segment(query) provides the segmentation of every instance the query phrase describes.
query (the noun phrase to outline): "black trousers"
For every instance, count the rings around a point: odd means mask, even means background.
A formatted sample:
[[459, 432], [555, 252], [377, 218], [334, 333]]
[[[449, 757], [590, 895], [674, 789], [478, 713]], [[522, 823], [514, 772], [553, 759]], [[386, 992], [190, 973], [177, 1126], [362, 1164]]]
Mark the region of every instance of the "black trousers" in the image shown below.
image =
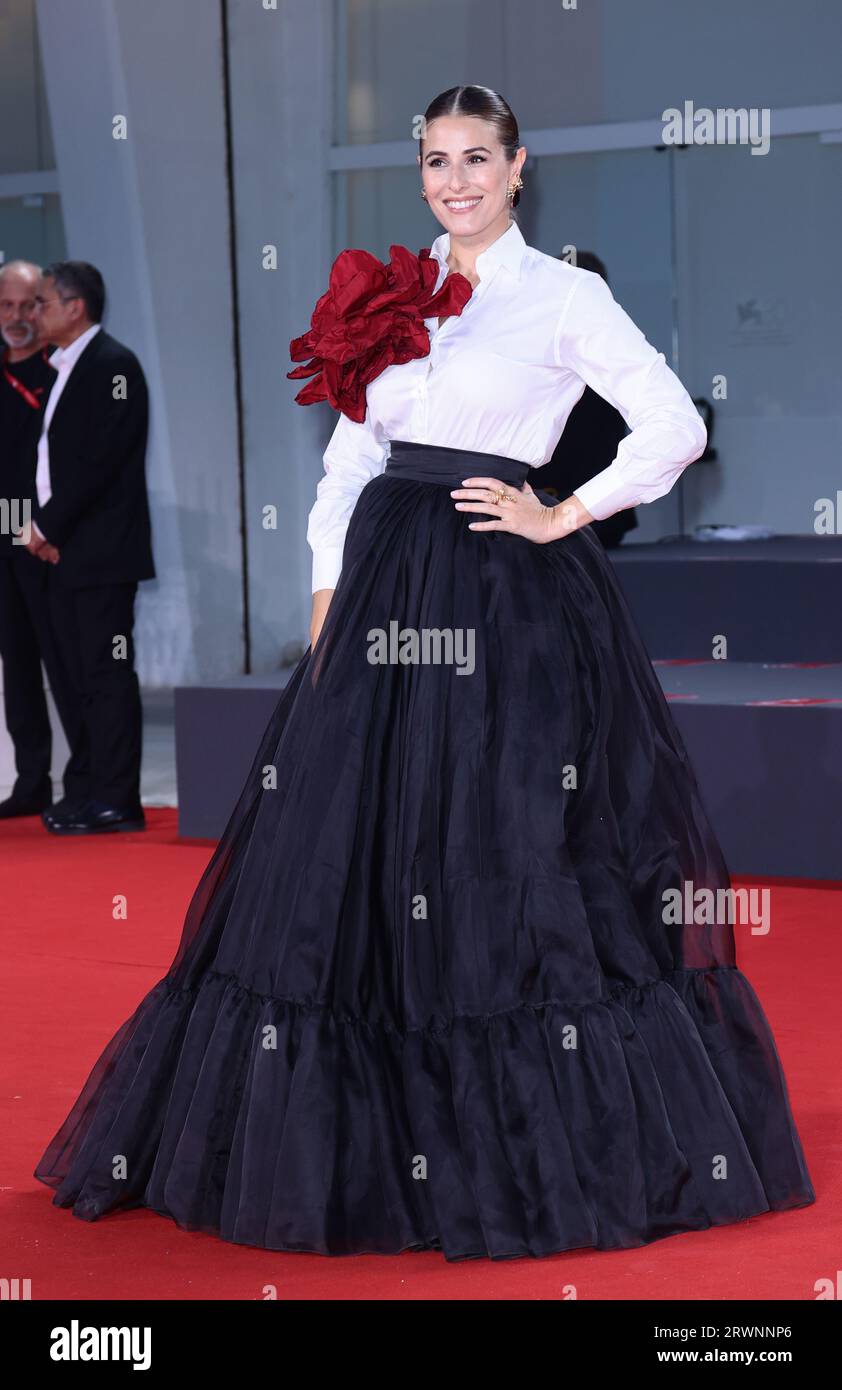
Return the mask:
[[0, 556], [0, 657], [3, 663], [3, 695], [5, 722], [15, 750], [16, 778], [13, 795], [21, 800], [51, 797], [52, 734], [43, 683], [42, 662], [47, 673], [50, 689], [72, 753], [63, 774], [64, 795], [74, 797], [86, 794], [86, 773], [75, 750], [81, 726], [81, 705], [74, 682], [53, 640], [48, 597], [48, 572], [51, 567], [19, 546]]
[[93, 800], [129, 809], [140, 808], [140, 777], [142, 742], [142, 710], [139, 685], [134, 666], [135, 658], [133, 632], [137, 582], [71, 588], [61, 579], [60, 567], [41, 562], [48, 573], [47, 579], [51, 632], [62, 662], [70, 674], [79, 703], [80, 717], [73, 744], [74, 764], [82, 779], [83, 794]]

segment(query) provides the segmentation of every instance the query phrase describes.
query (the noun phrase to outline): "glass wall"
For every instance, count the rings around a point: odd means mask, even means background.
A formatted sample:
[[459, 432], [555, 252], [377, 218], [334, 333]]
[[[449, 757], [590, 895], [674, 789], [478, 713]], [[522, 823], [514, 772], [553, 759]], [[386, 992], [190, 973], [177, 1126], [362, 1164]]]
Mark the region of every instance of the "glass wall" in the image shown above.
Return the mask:
[[781, 107], [840, 101], [840, 7], [834, 0], [707, 0], [702, 4], [647, 0], [641, 5], [625, 0], [333, 0], [336, 37], [334, 143], [349, 145], [408, 139], [412, 114], [423, 111], [436, 94], [460, 83], [473, 82], [497, 88], [515, 109], [522, 131], [584, 124], [651, 119], [688, 97], [709, 106], [750, 105]]
[[678, 312], [682, 377], [716, 394], [714, 440], [719, 462], [705, 471], [690, 469], [684, 482], [688, 519], [698, 522], [758, 521], [784, 533], [812, 532], [817, 498], [837, 496], [842, 450], [842, 279], [838, 234], [842, 221], [842, 144], [806, 136], [773, 139], [767, 156], [753, 157], [741, 147], [695, 147], [677, 156], [676, 215], [680, 297]]
[[561, 0], [397, 0], [336, 0], [337, 49], [335, 120], [335, 143], [360, 144], [409, 138], [413, 114], [422, 112], [437, 93], [469, 80], [497, 88], [516, 106], [522, 129], [600, 120], [603, 94], [601, 81], [581, 82], [581, 71], [598, 69], [600, 36], [604, 20], [601, 4], [583, 3], [573, 11]]
[[34, 0], [6, 0], [0, 9], [0, 262], [22, 258], [42, 265], [67, 253], [59, 194], [46, 191], [53, 178], [45, 179], [43, 188], [24, 194], [14, 189], [14, 176], [55, 170], [55, 158], [39, 47]]
[[66, 256], [66, 247], [60, 197], [56, 194], [0, 196], [0, 250], [3, 262], [19, 259], [29, 260], [41, 266]]
[[38, 38], [35, 0], [3, 0], [0, 10], [0, 175], [54, 168], [55, 160]]

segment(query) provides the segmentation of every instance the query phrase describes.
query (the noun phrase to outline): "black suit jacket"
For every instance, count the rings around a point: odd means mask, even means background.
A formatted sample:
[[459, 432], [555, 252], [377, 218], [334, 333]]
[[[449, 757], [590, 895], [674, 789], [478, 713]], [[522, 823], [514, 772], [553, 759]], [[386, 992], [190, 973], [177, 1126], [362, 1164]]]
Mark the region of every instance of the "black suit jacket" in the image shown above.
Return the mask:
[[101, 328], [92, 338], [73, 367], [54, 412], [48, 432], [51, 497], [42, 508], [33, 497], [33, 521], [60, 552], [59, 570], [64, 581], [74, 587], [145, 580], [155, 577], [151, 540], [151, 526], [145, 475], [145, 456], [148, 433], [148, 392], [144, 373], [135, 354]]

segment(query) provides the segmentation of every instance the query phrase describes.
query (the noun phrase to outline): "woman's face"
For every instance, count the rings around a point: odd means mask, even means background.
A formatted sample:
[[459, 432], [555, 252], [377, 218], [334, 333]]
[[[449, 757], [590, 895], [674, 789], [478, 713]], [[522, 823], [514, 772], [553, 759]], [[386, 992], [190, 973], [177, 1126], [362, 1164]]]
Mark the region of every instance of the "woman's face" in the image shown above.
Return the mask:
[[513, 163], [508, 161], [493, 124], [479, 117], [441, 116], [430, 122], [423, 136], [419, 158], [423, 188], [432, 211], [447, 232], [459, 236], [475, 236], [489, 228], [504, 215], [507, 221], [510, 205], [507, 193], [519, 173], [526, 155], [525, 147], [519, 147]]

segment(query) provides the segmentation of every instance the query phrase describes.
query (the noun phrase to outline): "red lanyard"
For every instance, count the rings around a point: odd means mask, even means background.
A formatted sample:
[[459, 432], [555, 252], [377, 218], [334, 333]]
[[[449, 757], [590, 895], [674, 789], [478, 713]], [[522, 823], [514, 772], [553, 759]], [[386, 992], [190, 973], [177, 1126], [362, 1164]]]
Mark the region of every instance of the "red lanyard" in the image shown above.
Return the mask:
[[[43, 385], [30, 390], [14, 375], [6, 364], [6, 359], [8, 348], [3, 351], [2, 366], [3, 374], [7, 382], [22, 395], [24, 399], [32, 408], [40, 410], [42, 402], [39, 398], [43, 393], [45, 389]], [[42, 348], [41, 352], [44, 362], [50, 366], [46, 348]]]

